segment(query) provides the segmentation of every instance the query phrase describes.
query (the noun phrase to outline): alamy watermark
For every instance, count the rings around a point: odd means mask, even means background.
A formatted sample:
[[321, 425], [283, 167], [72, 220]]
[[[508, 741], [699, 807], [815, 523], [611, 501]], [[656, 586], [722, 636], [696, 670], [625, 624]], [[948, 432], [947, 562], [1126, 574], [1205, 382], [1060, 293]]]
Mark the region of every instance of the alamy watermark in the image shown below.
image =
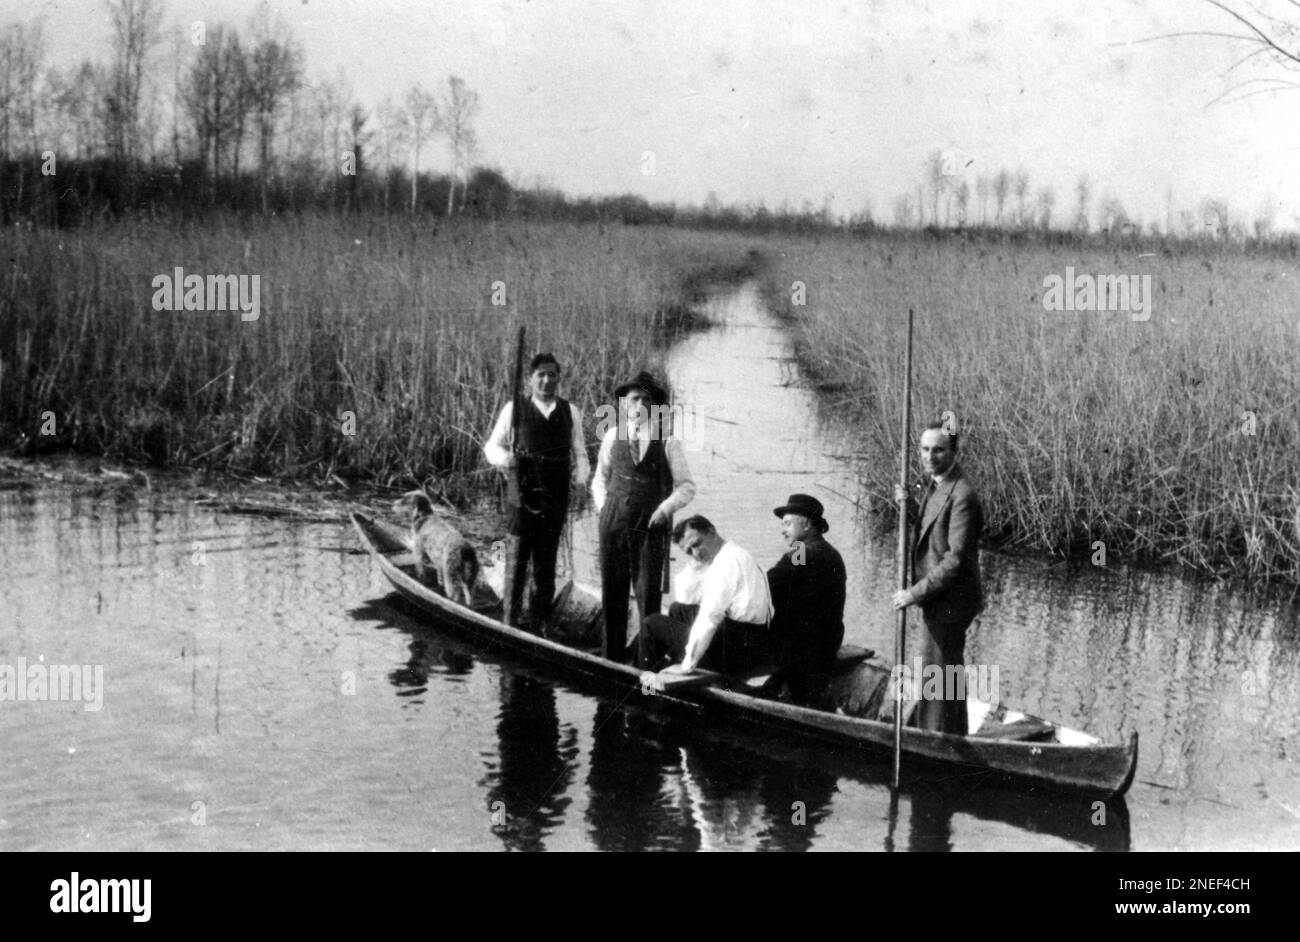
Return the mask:
[[915, 656], [911, 665], [897, 664], [891, 670], [890, 682], [892, 691], [904, 701], [921, 700], [965, 700], [968, 694], [991, 705], [1000, 701], [998, 665], [958, 665], [922, 664], [921, 656]]
[[0, 663], [0, 701], [48, 701], [81, 702], [86, 712], [97, 712], [103, 707], [103, 665], [47, 665], [43, 663], [28, 664], [26, 657], [18, 657], [15, 663]]
[[150, 285], [155, 289], [152, 300], [153, 309], [157, 311], [230, 312], [239, 311], [243, 321], [257, 321], [260, 316], [260, 275], [213, 275], [187, 274], [178, 265], [171, 274], [160, 274], [153, 277]]
[[1144, 322], [1150, 319], [1152, 302], [1151, 275], [1106, 275], [1076, 274], [1073, 266], [1066, 266], [1065, 275], [1049, 274], [1043, 280], [1043, 306], [1046, 311], [1128, 311], [1133, 322]]
[[626, 441], [630, 439], [629, 420], [634, 418], [641, 424], [648, 426], [648, 437], [650, 441], [678, 440], [686, 451], [696, 451], [703, 447], [703, 441], [699, 429], [698, 415], [694, 407], [686, 410], [680, 403], [644, 405], [629, 413], [626, 420], [620, 422], [620, 409], [616, 404], [604, 403], [595, 408], [597, 440], [602, 440], [610, 429], [617, 429], [617, 440]]
[[54, 913], [127, 913], [138, 923], [149, 922], [151, 917], [151, 879], [103, 879], [83, 878], [78, 871], [72, 871], [69, 879], [57, 879], [51, 882], [50, 910]]

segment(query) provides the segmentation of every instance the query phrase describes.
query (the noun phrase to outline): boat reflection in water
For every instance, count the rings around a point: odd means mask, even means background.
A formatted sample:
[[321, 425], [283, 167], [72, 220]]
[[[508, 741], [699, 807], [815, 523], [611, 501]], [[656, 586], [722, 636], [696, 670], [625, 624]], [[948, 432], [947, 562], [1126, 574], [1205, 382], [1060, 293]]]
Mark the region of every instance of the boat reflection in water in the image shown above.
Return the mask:
[[435, 626], [399, 616], [386, 621], [411, 636], [412, 661], [389, 676], [400, 697], [409, 695], [418, 680], [422, 692], [430, 673], [476, 672], [488, 665], [500, 696], [494, 742], [475, 747], [487, 769], [478, 780], [494, 838], [507, 849], [593, 848], [614, 851], [667, 850], [808, 850], [815, 846], [870, 850], [947, 851], [955, 847], [1024, 846], [1014, 830], [1053, 837], [1085, 850], [1124, 851], [1130, 847], [1128, 813], [1123, 799], [1103, 803], [1014, 783], [980, 772], [954, 775], [952, 768], [904, 764], [904, 787], [891, 808], [888, 757], [794, 744], [716, 720], [667, 715], [605, 695], [566, 698], [570, 709], [582, 709], [587, 718], [561, 721], [556, 695], [572, 684], [533, 666], [525, 670]]

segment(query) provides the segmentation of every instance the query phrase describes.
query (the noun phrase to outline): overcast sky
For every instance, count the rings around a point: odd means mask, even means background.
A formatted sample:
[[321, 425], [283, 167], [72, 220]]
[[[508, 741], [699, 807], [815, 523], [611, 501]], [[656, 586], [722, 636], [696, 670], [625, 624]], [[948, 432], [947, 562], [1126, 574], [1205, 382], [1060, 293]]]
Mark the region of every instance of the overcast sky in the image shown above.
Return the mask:
[[[419, 82], [432, 86], [455, 72], [480, 94], [480, 162], [496, 166], [518, 183], [543, 182], [575, 194], [638, 193], [653, 201], [702, 202], [711, 190], [725, 203], [763, 201], [770, 208], [832, 200], [836, 213], [854, 213], [870, 203], [878, 218], [888, 218], [897, 195], [915, 190], [927, 154], [938, 148], [958, 155], [972, 184], [977, 173], [1024, 167], [1034, 190], [1048, 184], [1057, 191], [1057, 219], [1071, 212], [1076, 177], [1088, 173], [1098, 197], [1112, 193], [1136, 216], [1163, 221], [1168, 192], [1176, 208], [1194, 208], [1203, 197], [1224, 197], [1235, 214], [1252, 220], [1273, 202], [1279, 224], [1300, 224], [1300, 91], [1258, 96], [1233, 104], [1210, 104], [1237, 80], [1270, 72], [1226, 71], [1248, 46], [1206, 37], [1137, 42], [1172, 32], [1233, 30], [1231, 19], [1199, 0], [1040, 0], [1036, 2], [810, 2], [735, 0], [277, 0], [271, 3], [304, 50], [309, 78], [345, 73], [360, 99], [370, 104]], [[84, 57], [108, 59], [108, 28], [102, 0], [0, 0], [1, 20], [45, 16], [50, 61], [63, 67]], [[165, 0], [166, 22], [186, 35], [193, 20], [245, 22], [258, 3], [248, 0]], [[644, 174], [646, 151], [654, 153], [654, 175]]]

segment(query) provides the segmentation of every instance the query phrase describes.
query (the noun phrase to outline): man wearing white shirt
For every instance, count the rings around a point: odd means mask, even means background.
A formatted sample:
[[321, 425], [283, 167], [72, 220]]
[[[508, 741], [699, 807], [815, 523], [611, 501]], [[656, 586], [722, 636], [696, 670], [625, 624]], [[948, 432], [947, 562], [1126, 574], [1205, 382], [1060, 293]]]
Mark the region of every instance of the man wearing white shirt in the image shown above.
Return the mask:
[[514, 443], [512, 435], [514, 403], [505, 404], [483, 449], [489, 463], [506, 472], [517, 468], [521, 504], [517, 519], [511, 521], [506, 560], [509, 589], [504, 603], [506, 623], [518, 626], [528, 566], [532, 564], [533, 588], [528, 610], [533, 627], [539, 630], [550, 613], [555, 593], [555, 571], [558, 546], [566, 519], [571, 495], [581, 495], [590, 467], [583, 441], [581, 410], [557, 395], [560, 367], [552, 353], [538, 353], [530, 362], [530, 398], [523, 402], [518, 424], [519, 441]]
[[629, 586], [634, 583], [641, 618], [661, 612], [662, 581], [671, 517], [694, 497], [695, 489], [680, 440], [672, 436], [662, 412], [667, 399], [666, 391], [645, 371], [615, 389], [622, 407], [616, 425], [604, 432], [591, 489], [600, 518], [599, 532], [604, 614], [603, 657], [621, 662], [626, 657]]
[[688, 672], [698, 668], [730, 673], [774, 662], [777, 652], [769, 626], [773, 611], [767, 576], [749, 553], [730, 541], [723, 539], [708, 519], [698, 515], [682, 520], [673, 530], [673, 539], [693, 561], [679, 577], [679, 592], [668, 616], [653, 615], [646, 619], [643, 668], [657, 669], [665, 656], [681, 661], [681, 671]]

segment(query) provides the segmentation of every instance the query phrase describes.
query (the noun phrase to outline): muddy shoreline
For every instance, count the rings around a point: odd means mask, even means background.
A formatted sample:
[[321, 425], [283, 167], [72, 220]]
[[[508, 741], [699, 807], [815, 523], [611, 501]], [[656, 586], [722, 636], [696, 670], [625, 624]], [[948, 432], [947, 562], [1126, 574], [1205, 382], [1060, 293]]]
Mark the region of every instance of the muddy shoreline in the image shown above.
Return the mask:
[[[186, 502], [214, 512], [304, 522], [347, 523], [349, 513], [359, 511], [386, 519], [394, 519], [393, 503], [407, 488], [348, 482], [340, 480], [303, 482], [185, 468], [163, 468], [68, 454], [49, 455], [38, 458], [17, 457], [12, 451], [0, 454], [0, 491], [37, 492], [53, 491], [109, 502], [124, 507], [142, 503], [155, 496]], [[506, 531], [502, 516], [491, 508], [454, 509], [460, 529], [485, 549]]]

